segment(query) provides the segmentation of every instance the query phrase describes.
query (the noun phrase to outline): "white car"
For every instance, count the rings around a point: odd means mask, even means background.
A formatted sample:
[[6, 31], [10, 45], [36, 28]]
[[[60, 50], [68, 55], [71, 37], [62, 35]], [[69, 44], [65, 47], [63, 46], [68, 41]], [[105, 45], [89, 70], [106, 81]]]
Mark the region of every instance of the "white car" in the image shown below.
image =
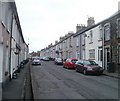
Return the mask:
[[35, 59], [32, 61], [32, 65], [41, 65], [41, 63], [40, 59]]
[[59, 65], [63, 65], [63, 62], [61, 58], [56, 58], [55, 60], [55, 64]]

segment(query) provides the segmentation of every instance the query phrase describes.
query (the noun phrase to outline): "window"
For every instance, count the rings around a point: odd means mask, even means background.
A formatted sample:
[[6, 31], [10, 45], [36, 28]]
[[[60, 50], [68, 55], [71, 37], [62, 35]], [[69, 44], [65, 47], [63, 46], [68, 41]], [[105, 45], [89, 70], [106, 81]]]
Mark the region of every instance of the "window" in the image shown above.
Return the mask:
[[78, 52], [76, 52], [76, 58], [79, 59], [80, 57], [80, 53]]
[[93, 42], [93, 33], [91, 29], [90, 34], [89, 38], [90, 36], [90, 43]]
[[79, 46], [79, 37], [77, 35], [76, 40], [76, 46]]
[[110, 25], [108, 24], [104, 27], [104, 31], [105, 41], [111, 40], [110, 39]]
[[103, 61], [103, 52], [102, 48], [98, 48], [98, 61]]
[[102, 34], [102, 28], [100, 26], [99, 31], [99, 39], [97, 40], [102, 40], [102, 36], [103, 32]]
[[63, 41], [63, 47], [65, 50], [65, 45], [66, 41]]
[[120, 20], [118, 20], [118, 37], [120, 37]]
[[70, 36], [69, 42], [69, 46], [72, 47], [71, 37]]
[[85, 49], [82, 49], [82, 53], [81, 56], [82, 54], [82, 59], [85, 59], [86, 58]]
[[91, 49], [93, 50], [89, 50], [89, 59], [95, 59], [95, 49]]
[[68, 43], [69, 45], [68, 40], [68, 38], [66, 41], [66, 48], [68, 48]]
[[87, 34], [82, 34], [81, 38], [82, 37], [81, 41], [82, 39], [82, 45], [86, 44], [85, 43], [85, 35]]
[[59, 50], [63, 49], [62, 48], [62, 43], [60, 43], [59, 46]]
[[10, 49], [6, 48], [6, 62], [5, 67], [5, 71], [8, 72], [9, 61], [8, 57], [9, 59], [9, 54], [8, 50]]

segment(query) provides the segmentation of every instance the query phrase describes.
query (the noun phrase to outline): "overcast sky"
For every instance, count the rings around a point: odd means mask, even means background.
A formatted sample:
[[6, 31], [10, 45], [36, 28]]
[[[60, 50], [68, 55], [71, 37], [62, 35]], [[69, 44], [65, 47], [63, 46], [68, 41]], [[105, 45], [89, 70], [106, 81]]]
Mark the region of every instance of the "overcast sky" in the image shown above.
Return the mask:
[[17, 8], [21, 26], [24, 38], [26, 43], [29, 43], [30, 52], [34, 51], [38, 51], [46, 47], [51, 43], [55, 44], [55, 40], [59, 40], [60, 35], [61, 36], [63, 36], [66, 34], [70, 31], [76, 31], [76, 25], [79, 24], [85, 24], [86, 26], [88, 17], [94, 17], [95, 21], [95, 23], [97, 23], [107, 18], [116, 12], [117, 12], [118, 8], [118, 1], [120, 1], [120, 0], [15, 0]]

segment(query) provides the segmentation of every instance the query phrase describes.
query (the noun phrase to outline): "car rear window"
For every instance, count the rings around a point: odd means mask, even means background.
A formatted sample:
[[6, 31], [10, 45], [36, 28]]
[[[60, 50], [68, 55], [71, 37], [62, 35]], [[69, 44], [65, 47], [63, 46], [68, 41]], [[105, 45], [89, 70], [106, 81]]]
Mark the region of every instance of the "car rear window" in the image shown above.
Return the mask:
[[71, 60], [72, 63], [77, 63], [75, 62], [79, 60], [76, 59]]

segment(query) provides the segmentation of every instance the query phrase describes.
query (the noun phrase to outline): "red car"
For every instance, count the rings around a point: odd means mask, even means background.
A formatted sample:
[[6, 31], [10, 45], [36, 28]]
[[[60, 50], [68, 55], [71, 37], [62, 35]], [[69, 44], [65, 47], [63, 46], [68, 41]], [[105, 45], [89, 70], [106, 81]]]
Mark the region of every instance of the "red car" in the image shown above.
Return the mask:
[[77, 60], [78, 62], [78, 59], [73, 58], [69, 58], [71, 59], [67, 59], [63, 64], [63, 67], [69, 69], [75, 69], [75, 64]]
[[98, 65], [95, 61], [89, 60], [80, 60], [76, 62], [75, 67], [76, 65], [76, 70], [77, 72], [81, 72], [86, 75], [87, 74], [89, 73], [90, 75], [90, 73], [95, 74], [102, 74], [103, 72], [103, 68]]

